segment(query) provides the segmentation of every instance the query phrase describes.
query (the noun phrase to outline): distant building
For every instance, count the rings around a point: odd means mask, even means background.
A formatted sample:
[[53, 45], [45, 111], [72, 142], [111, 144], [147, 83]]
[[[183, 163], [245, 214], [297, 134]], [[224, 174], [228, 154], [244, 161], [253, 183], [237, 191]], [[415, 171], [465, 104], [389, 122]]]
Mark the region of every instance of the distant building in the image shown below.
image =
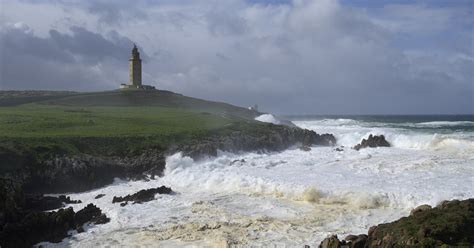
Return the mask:
[[141, 89], [150, 90], [155, 89], [155, 87], [147, 85], [143, 85], [142, 82], [142, 72], [140, 55], [138, 51], [138, 49], [134, 43], [134, 46], [132, 50], [131, 58], [129, 60], [129, 82], [126, 84], [121, 84], [120, 88], [123, 89]]

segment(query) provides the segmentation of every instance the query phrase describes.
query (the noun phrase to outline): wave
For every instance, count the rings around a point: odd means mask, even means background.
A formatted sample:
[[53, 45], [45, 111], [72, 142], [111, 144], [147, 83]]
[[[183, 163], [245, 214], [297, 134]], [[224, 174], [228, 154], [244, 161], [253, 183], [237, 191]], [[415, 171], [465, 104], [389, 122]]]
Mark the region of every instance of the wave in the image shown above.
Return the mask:
[[[463, 126], [474, 124], [474, 122], [468, 121], [447, 122], [443, 121], [419, 123], [400, 123], [396, 124], [390, 123], [373, 123], [360, 121], [349, 119], [322, 119], [324, 120], [304, 121], [295, 121], [295, 124], [303, 128], [313, 130], [319, 133], [332, 133], [336, 137], [338, 145], [352, 147], [361, 142], [362, 139], [367, 138], [370, 134], [377, 135], [384, 135], [391, 145], [396, 148], [417, 149], [440, 150], [458, 150], [461, 152], [474, 152], [474, 132], [466, 131], [461, 132], [457, 131], [443, 132], [443, 130], [432, 130], [436, 126]], [[426, 127], [426, 129], [418, 129], [422, 127]]]
[[[372, 209], [390, 207], [407, 207], [400, 204], [398, 198], [403, 196], [394, 197], [384, 193], [353, 192], [351, 191], [336, 191], [326, 192], [319, 189], [314, 185], [302, 183], [297, 181], [289, 182], [279, 181], [277, 176], [269, 178], [255, 176], [245, 168], [236, 169], [229, 165], [229, 162], [233, 160], [225, 155], [220, 157], [203, 161], [194, 162], [192, 158], [184, 156], [184, 158], [180, 152], [166, 158], [166, 172], [163, 178], [164, 182], [172, 187], [192, 189], [198, 192], [210, 192], [216, 194], [243, 194], [255, 197], [270, 197], [281, 198], [293, 201], [298, 201], [321, 205], [335, 205], [356, 210], [359, 209]], [[415, 204], [409, 204], [409, 208], [415, 206]]]
[[434, 121], [430, 122], [427, 122], [415, 123], [415, 126], [428, 127], [426, 126], [433, 127], [441, 127], [445, 126], [449, 127], [456, 126], [474, 126], [474, 122], [472, 121]]
[[326, 127], [366, 127], [381, 127], [394, 128], [411, 129], [413, 128], [420, 129], [451, 128], [461, 127], [465, 128], [469, 128], [474, 127], [474, 121], [440, 121], [418, 122], [406, 122], [374, 120], [355, 119], [343, 118], [333, 118], [335, 119], [325, 118], [327, 119], [313, 120], [298, 120], [300, 121], [295, 120], [295, 122], [302, 123], [306, 123], [317, 126]]
[[281, 124], [281, 121], [271, 114], [264, 114], [255, 118], [255, 120], [262, 122], [264, 122], [276, 124]]

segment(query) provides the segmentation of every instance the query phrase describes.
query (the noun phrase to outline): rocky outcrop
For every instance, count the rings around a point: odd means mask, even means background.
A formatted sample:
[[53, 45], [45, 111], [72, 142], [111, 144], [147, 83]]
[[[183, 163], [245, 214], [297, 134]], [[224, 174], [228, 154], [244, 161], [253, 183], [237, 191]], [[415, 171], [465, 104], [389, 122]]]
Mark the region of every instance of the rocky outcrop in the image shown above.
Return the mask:
[[0, 178], [0, 247], [30, 247], [34, 244], [43, 241], [58, 242], [67, 236], [68, 231], [75, 229], [80, 232], [84, 224], [88, 222], [99, 224], [105, 223], [110, 220], [102, 213], [100, 209], [91, 204], [76, 213], [71, 208], [50, 212], [44, 212], [42, 211], [62, 207], [64, 203], [79, 203], [65, 196], [56, 197], [32, 196], [25, 196], [21, 187], [21, 183], [5, 178]]
[[354, 150], [358, 150], [369, 147], [373, 148], [376, 147], [390, 147], [390, 143], [385, 139], [384, 135], [378, 135], [380, 136], [370, 134], [368, 138], [369, 139], [363, 139], [360, 144], [358, 144], [352, 148], [356, 149]]
[[72, 230], [83, 231], [83, 225], [87, 223], [100, 224], [108, 223], [109, 219], [101, 212], [102, 211], [91, 203], [83, 209], [75, 213], [72, 208], [62, 209], [52, 212], [43, 212], [18, 210], [16, 218], [10, 218], [5, 224], [0, 227], [0, 247], [30, 247], [35, 244], [42, 241], [55, 242], [60, 242], [63, 238], [68, 237], [68, 231]]
[[338, 238], [337, 235], [333, 235], [329, 237], [325, 239], [324, 239], [318, 247], [321, 248], [340, 248], [341, 246], [341, 242]]
[[128, 202], [128, 201], [132, 201], [134, 204], [139, 203], [147, 202], [153, 200], [156, 194], [171, 194], [172, 192], [171, 188], [164, 186], [160, 186], [160, 187], [143, 190], [141, 190], [134, 194], [121, 197], [114, 196], [112, 202], [113, 203], [124, 202], [126, 203], [121, 204], [121, 206], [125, 206]]
[[281, 151], [298, 144], [307, 147], [315, 145], [324, 146], [331, 146], [336, 144], [336, 138], [331, 134], [318, 134], [314, 131], [298, 128], [269, 124], [264, 124], [269, 127], [262, 130], [234, 130], [224, 134], [219, 133], [202, 139], [192, 141], [186, 144], [172, 148], [173, 151], [182, 151], [184, 155], [195, 158], [199, 158], [203, 156], [217, 156], [217, 150], [232, 152], [253, 151]]
[[327, 238], [320, 244], [319, 248], [340, 247], [364, 247], [368, 248], [375, 247], [380, 247], [384, 248], [393, 247], [448, 247], [453, 246], [470, 247], [474, 245], [474, 198], [461, 201], [457, 200], [443, 202], [436, 207], [432, 208], [428, 205], [423, 205], [414, 209], [408, 217], [404, 217], [394, 222], [371, 227], [368, 232], [368, 235], [350, 235], [343, 241], [338, 240], [336, 235]]
[[160, 175], [164, 169], [165, 165], [165, 153], [161, 150], [147, 150], [139, 155], [122, 157], [116, 156], [94, 156], [85, 154], [67, 155], [57, 155], [51, 158], [38, 161], [30, 166], [25, 172], [25, 192], [38, 193], [46, 192], [50, 193], [73, 192], [77, 192], [84, 191], [104, 186], [113, 182], [114, 178], [127, 178], [136, 179], [144, 177], [144, 173], [154, 175]]
[[24, 208], [33, 211], [46, 211], [61, 208], [65, 206], [65, 204], [77, 204], [82, 202], [79, 200], [72, 200], [68, 197], [64, 195], [60, 195], [59, 197], [48, 196], [38, 195], [30, 195], [25, 197], [25, 201]]

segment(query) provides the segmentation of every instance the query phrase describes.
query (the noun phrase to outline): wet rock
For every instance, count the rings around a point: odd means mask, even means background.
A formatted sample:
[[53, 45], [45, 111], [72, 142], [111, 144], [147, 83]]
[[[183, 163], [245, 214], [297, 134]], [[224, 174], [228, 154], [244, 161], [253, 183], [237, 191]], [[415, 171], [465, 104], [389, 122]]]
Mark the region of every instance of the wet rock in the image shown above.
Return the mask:
[[370, 134], [368, 138], [369, 139], [363, 139], [360, 144], [358, 144], [352, 148], [356, 149], [354, 150], [358, 150], [369, 147], [373, 148], [376, 147], [390, 147], [390, 146], [389, 142], [385, 139], [384, 135], [378, 135], [380, 136]]
[[169, 149], [176, 152], [181, 151], [185, 156], [189, 156], [196, 159], [209, 156], [216, 156], [218, 150], [231, 152], [254, 151], [258, 152], [273, 151], [282, 151], [292, 146], [297, 145], [309, 147], [314, 145], [323, 146], [331, 146], [336, 144], [336, 138], [331, 134], [318, 134], [314, 131], [298, 128], [279, 125], [267, 124], [262, 124], [262, 128], [257, 130], [246, 131], [246, 127], [236, 127], [236, 129], [230, 132], [215, 134], [199, 140], [193, 140], [185, 144]]
[[347, 236], [346, 236], [344, 240], [347, 242], [351, 242], [355, 241], [358, 237], [359, 236], [353, 235], [349, 235]]
[[171, 188], [164, 186], [160, 186], [162, 187], [148, 189], [144, 190], [140, 190], [140, 191], [134, 194], [121, 197], [114, 196], [112, 202], [112, 203], [123, 202], [127, 203], [125, 202], [131, 201], [135, 204], [136, 203], [140, 203], [147, 202], [153, 200], [154, 200], [155, 194], [168, 194], [172, 193], [172, 192]]
[[368, 235], [362, 234], [360, 235], [358, 235], [357, 238], [350, 243], [350, 248], [364, 248], [366, 244], [368, 239]]
[[338, 235], [332, 235], [332, 236], [325, 238], [318, 247], [321, 248], [341, 248], [341, 244], [342, 245], [337, 236]]
[[241, 160], [237, 159], [235, 160], [233, 160], [230, 164], [230, 165], [234, 165], [236, 163], [241, 163], [241, 164], [246, 162], [246, 160], [244, 159], [239, 159]]
[[100, 209], [94, 205], [89, 203], [86, 207], [81, 210], [78, 211], [75, 215], [75, 221], [76, 227], [82, 226], [83, 225], [88, 222], [91, 222], [97, 224], [104, 224], [110, 221], [110, 219], [106, 217], [106, 215], [102, 213]]
[[100, 194], [96, 196], [95, 195], [94, 199], [99, 199], [105, 196], [105, 194]]
[[49, 212], [28, 211], [18, 210], [21, 218], [10, 220], [0, 228], [0, 247], [30, 247], [35, 244], [44, 241], [56, 243], [68, 236], [68, 232], [72, 229], [81, 229], [84, 224], [90, 222], [96, 224], [103, 224], [110, 220], [102, 213], [100, 209], [90, 203], [87, 207], [75, 213], [72, 208], [61, 209], [57, 211]]
[[301, 146], [299, 149], [303, 151], [311, 151], [311, 148], [308, 146]]
[[58, 198], [62, 201], [67, 204], [78, 204], [83, 202], [80, 200], [71, 200], [71, 199], [68, 195], [67, 197], [64, 195], [60, 195]]
[[421, 205], [415, 208], [410, 212], [410, 216], [415, 214], [420, 213], [424, 211], [432, 209], [433, 208], [429, 205], [425, 204], [426, 205]]
[[29, 166], [24, 175], [21, 176], [28, 179], [24, 184], [24, 191], [31, 193], [45, 193], [80, 192], [104, 186], [113, 183], [114, 178], [123, 178], [140, 179], [144, 173], [152, 176], [156, 175], [161, 176], [165, 166], [165, 155], [164, 150], [151, 149], [142, 151], [137, 155], [128, 155], [123, 157], [117, 156], [105, 155], [101, 156], [97, 155], [77, 154], [73, 155], [67, 154], [55, 154], [50, 157], [42, 159], [36, 158], [28, 162]]

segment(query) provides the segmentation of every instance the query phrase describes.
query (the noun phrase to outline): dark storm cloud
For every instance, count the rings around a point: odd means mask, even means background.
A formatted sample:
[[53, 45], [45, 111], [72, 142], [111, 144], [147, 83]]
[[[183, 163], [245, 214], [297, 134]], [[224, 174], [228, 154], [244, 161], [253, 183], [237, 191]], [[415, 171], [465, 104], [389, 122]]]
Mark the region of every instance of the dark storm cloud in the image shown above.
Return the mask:
[[[54, 31], [37, 36], [24, 30], [8, 31], [12, 40], [22, 36], [25, 41], [11, 46], [20, 56], [13, 59], [18, 65], [26, 64], [41, 84], [26, 83], [28, 74], [18, 74], [11, 64], [8, 70], [3, 68], [2, 82], [24, 82], [20, 85], [8, 84], [9, 88], [38, 88], [45, 86], [78, 89], [115, 89], [127, 76], [126, 61], [128, 57], [130, 40], [114, 31], [119, 30], [153, 55], [151, 60], [142, 52], [146, 62], [143, 67], [144, 83], [192, 96], [228, 102], [243, 106], [259, 104], [263, 110], [279, 113], [363, 114], [368, 113], [474, 113], [474, 66], [472, 5], [460, 4], [441, 4], [429, 1], [385, 1], [380, 3], [326, 0], [297, 0], [291, 1], [245, 0], [212, 1], [202, 0], [116, 1], [60, 0], [20, 5], [8, 0], [11, 11], [6, 11], [6, 20], [13, 23], [24, 22], [40, 30], [54, 25]], [[57, 16], [51, 18], [23, 15], [43, 10]], [[56, 78], [49, 77], [48, 70], [55, 71]], [[9, 53], [1, 58], [9, 58], [13, 54]]]
[[78, 89], [82, 90], [103, 89], [110, 83], [117, 84], [114, 73], [108, 74], [106, 70], [111, 70], [110, 65], [119, 66], [126, 68], [126, 63], [132, 43], [129, 39], [113, 32], [106, 38], [100, 34], [89, 31], [81, 27], [71, 27], [68, 33], [63, 33], [56, 30], [50, 30], [48, 37], [37, 37], [33, 31], [23, 24], [16, 24], [3, 26], [0, 32], [2, 37], [0, 45], [2, 50], [1, 75], [1, 89]]

